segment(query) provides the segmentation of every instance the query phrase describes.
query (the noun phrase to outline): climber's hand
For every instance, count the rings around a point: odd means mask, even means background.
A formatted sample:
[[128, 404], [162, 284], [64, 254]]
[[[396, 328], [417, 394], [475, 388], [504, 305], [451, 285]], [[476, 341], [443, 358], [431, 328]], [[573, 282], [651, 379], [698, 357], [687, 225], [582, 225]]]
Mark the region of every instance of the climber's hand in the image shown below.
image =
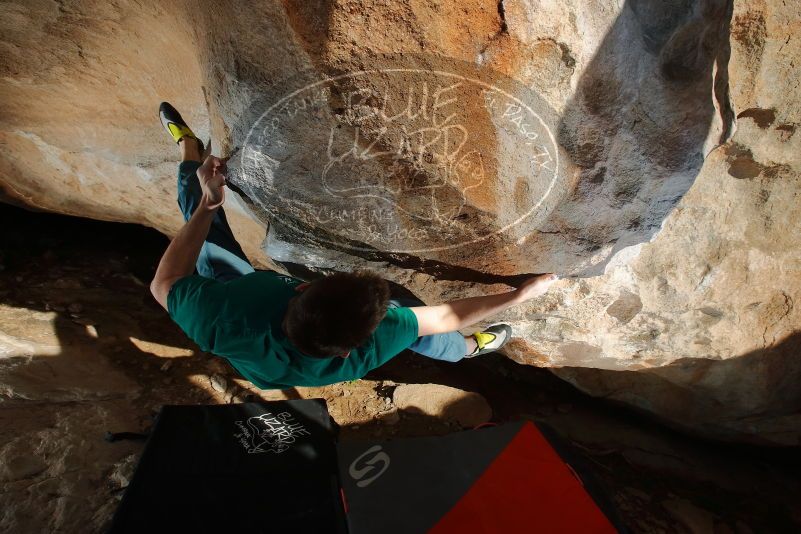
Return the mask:
[[209, 155], [198, 169], [197, 173], [203, 192], [206, 208], [212, 210], [218, 208], [224, 203], [225, 197], [225, 190], [227, 167], [227, 158], [219, 158], [215, 156]]
[[552, 273], [546, 273], [531, 278], [522, 283], [519, 288], [515, 290], [516, 296], [518, 302], [524, 302], [542, 295], [547, 292], [549, 288], [559, 277]]

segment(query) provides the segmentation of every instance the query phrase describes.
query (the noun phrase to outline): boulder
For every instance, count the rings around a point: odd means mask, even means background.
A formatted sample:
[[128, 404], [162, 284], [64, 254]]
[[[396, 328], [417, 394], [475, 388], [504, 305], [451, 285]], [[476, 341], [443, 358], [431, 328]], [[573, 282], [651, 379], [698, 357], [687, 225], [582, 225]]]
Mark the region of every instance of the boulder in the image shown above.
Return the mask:
[[257, 266], [297, 272], [298, 264], [317, 270], [373, 267], [429, 302], [504, 290], [532, 273], [556, 271], [565, 278], [546, 297], [503, 314], [517, 333], [506, 354], [520, 363], [547, 367], [586, 392], [624, 402], [656, 414], [672, 424], [712, 437], [784, 444], [800, 443], [797, 348], [801, 257], [799, 253], [799, 91], [793, 69], [801, 49], [794, 32], [800, 13], [777, 0], [639, 0], [488, 2], [345, 1], [209, 2], [200, 9], [179, 3], [121, 2], [4, 2], [0, 8], [0, 84], [4, 105], [0, 128], [0, 189], [5, 200], [34, 208], [110, 220], [142, 223], [173, 235], [183, 224], [174, 200], [176, 150], [159, 126], [156, 109], [162, 99], [174, 104], [203, 139], [213, 138], [217, 153], [232, 154], [227, 214], [244, 248]]
[[463, 427], [472, 428], [488, 422], [492, 416], [492, 410], [484, 397], [477, 393], [470, 392], [447, 386], [436, 384], [403, 384], [394, 389], [392, 400], [399, 411], [412, 414], [423, 415], [455, 422]]

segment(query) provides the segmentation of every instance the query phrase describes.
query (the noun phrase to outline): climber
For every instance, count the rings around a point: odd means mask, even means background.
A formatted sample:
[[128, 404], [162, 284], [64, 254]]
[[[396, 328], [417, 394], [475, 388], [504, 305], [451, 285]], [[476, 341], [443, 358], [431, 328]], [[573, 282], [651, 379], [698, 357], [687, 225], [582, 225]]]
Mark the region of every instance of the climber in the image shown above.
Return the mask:
[[160, 105], [160, 120], [180, 148], [182, 160], [178, 170], [178, 202], [186, 223], [164, 252], [150, 287], [155, 298], [191, 339], [203, 350], [227, 358], [235, 369], [259, 388], [284, 388], [294, 386], [319, 386], [363, 377], [407, 348], [431, 358], [452, 362], [498, 350], [510, 340], [511, 326], [499, 323], [467, 337], [457, 332], [517, 304], [544, 294], [557, 277], [551, 273], [531, 278], [515, 290], [495, 295], [467, 298], [433, 306], [391, 300], [388, 283], [372, 272], [338, 273], [308, 283], [271, 271], [255, 271], [229, 228], [224, 209], [227, 159], [210, 155], [210, 146], [203, 144], [169, 103]]

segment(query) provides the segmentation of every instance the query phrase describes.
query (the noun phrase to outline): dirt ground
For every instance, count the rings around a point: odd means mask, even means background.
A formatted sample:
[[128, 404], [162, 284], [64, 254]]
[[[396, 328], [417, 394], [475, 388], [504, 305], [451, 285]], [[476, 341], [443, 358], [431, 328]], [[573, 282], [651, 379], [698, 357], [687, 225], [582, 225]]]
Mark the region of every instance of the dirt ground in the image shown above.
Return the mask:
[[[544, 369], [520, 366], [498, 354], [450, 365], [405, 353], [361, 380], [318, 388], [293, 388], [281, 391], [260, 391], [238, 376], [224, 360], [202, 352], [188, 340], [150, 296], [147, 285], [167, 239], [140, 227], [31, 213], [2, 205], [0, 247], [0, 532], [100, 532], [108, 525], [144, 445], [142, 440], [106, 441], [106, 432], [147, 432], [161, 405], [234, 403], [257, 399], [323, 398], [341, 431], [340, 440], [444, 434], [472, 427], [487, 420], [497, 423], [525, 419], [549, 425], [589, 463], [628, 527], [635, 532], [700, 532], [733, 533], [798, 531], [801, 525], [798, 497], [801, 493], [799, 450], [756, 448], [704, 441], [674, 431], [645, 416], [582, 394]], [[418, 384], [419, 407], [396, 393], [408, 384]]]

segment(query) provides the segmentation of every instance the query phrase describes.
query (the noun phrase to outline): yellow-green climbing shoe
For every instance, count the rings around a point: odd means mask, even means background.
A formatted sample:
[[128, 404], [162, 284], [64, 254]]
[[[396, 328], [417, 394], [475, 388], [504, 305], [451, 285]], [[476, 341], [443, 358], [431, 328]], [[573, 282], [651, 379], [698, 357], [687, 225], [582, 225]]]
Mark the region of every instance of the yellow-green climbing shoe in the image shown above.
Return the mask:
[[159, 115], [162, 124], [177, 144], [182, 138], [187, 137], [198, 139], [183, 119], [178, 111], [172, 105], [167, 102], [161, 102], [159, 109]]
[[470, 358], [496, 351], [505, 345], [511, 339], [512, 333], [512, 329], [510, 325], [504, 324], [496, 324], [490, 326], [484, 330], [473, 334], [475, 340], [477, 345], [476, 349], [471, 354], [465, 357]]

